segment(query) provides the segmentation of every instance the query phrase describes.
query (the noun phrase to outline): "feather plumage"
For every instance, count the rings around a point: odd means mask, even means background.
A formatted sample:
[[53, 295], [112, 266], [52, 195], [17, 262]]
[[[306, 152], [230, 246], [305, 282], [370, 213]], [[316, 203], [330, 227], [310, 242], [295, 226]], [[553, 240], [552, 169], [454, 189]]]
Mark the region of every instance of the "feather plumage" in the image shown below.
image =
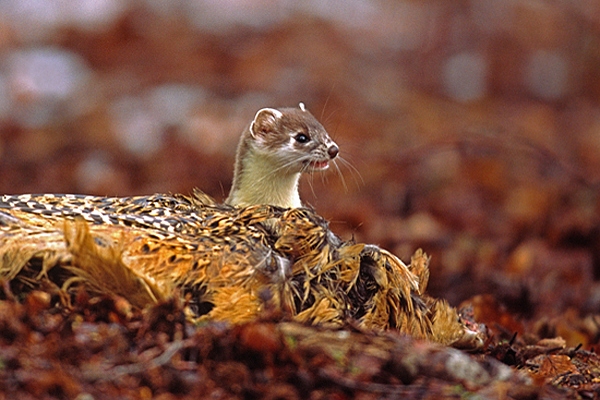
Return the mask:
[[481, 335], [466, 328], [454, 308], [425, 294], [429, 272], [427, 255], [418, 250], [408, 266], [391, 253], [376, 246], [343, 241], [330, 231], [325, 220], [311, 210], [303, 208], [286, 209], [270, 206], [233, 207], [218, 204], [199, 191], [190, 197], [179, 195], [161, 195], [119, 198], [67, 195], [0, 196], [0, 275], [11, 282], [26, 282], [29, 286], [42, 281], [51, 281], [66, 292], [81, 284], [92, 292], [120, 295], [139, 308], [177, 294], [188, 298], [190, 318], [197, 320], [217, 320], [239, 323], [260, 317], [268, 301], [295, 320], [313, 324], [340, 325], [353, 320], [366, 329], [392, 329], [443, 343], [471, 347], [481, 345]]

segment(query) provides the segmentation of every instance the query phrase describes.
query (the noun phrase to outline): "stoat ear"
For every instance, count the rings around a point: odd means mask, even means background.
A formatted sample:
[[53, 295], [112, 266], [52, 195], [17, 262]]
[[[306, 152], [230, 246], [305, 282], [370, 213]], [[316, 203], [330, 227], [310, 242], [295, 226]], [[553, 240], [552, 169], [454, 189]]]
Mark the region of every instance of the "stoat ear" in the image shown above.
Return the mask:
[[250, 132], [254, 138], [257, 135], [264, 135], [276, 130], [278, 120], [284, 115], [278, 110], [271, 108], [263, 108], [257, 112], [254, 119], [251, 124], [250, 128]]

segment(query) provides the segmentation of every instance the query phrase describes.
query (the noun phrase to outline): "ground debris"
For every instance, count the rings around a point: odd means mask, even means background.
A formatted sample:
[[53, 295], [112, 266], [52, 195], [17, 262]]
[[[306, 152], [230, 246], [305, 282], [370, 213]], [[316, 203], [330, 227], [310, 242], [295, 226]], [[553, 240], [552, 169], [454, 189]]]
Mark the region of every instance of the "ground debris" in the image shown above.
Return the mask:
[[[468, 393], [484, 393], [492, 397], [503, 393], [516, 398], [536, 397], [541, 390], [527, 374], [514, 370], [491, 357], [481, 354], [475, 355], [396, 333], [362, 331], [351, 327], [336, 329], [303, 325], [298, 323], [264, 320], [238, 325], [211, 322], [199, 327], [182, 318], [183, 306], [174, 300], [168, 300], [143, 311], [130, 311], [125, 318], [121, 312], [122, 298], [79, 296], [79, 303], [70, 310], [47, 302], [38, 307], [43, 292], [33, 291], [21, 303], [5, 297], [0, 303], [0, 384], [6, 393], [22, 398], [73, 398], [87, 393], [95, 398], [117, 397], [144, 398], [163, 395], [167, 398], [232, 397], [259, 398], [320, 398], [334, 396], [338, 398], [376, 398], [382, 396], [459, 397]], [[167, 330], [167, 324], [157, 324], [158, 320], [173, 321]]]
[[538, 333], [553, 332], [551, 321], [544, 330], [535, 324], [517, 325], [491, 299], [473, 298], [458, 311], [468, 326], [484, 328], [475, 318], [486, 306], [489, 329], [488, 341], [478, 352], [468, 352], [391, 331], [374, 331], [350, 324], [336, 327], [303, 324], [267, 310], [255, 321], [236, 324], [215, 321], [196, 323], [186, 317], [186, 305], [177, 295], [141, 310], [118, 295], [94, 295], [80, 289], [66, 301], [51, 284], [16, 296], [4, 282], [0, 298], [0, 385], [4, 392], [22, 398], [75, 398], [86, 394], [94, 397], [161, 398], [378, 398], [382, 397], [459, 398], [470, 395], [492, 398], [533, 399], [537, 398], [594, 397], [600, 393], [600, 357], [592, 350], [570, 346], [560, 337], [540, 337]]

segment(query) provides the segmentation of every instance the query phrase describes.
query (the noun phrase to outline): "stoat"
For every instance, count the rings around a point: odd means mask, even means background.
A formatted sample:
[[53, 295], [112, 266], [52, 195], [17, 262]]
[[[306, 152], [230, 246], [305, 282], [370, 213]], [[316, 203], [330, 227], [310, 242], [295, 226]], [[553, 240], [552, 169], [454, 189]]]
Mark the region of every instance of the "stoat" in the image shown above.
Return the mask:
[[245, 206], [257, 204], [267, 204], [290, 208], [302, 207], [298, 189], [300, 176], [304, 172], [322, 171], [328, 168], [330, 163], [339, 153], [339, 149], [324, 128], [306, 108], [302, 102], [298, 108], [264, 108], [258, 111], [253, 120], [242, 134], [237, 150], [232, 187], [225, 203], [236, 206]]

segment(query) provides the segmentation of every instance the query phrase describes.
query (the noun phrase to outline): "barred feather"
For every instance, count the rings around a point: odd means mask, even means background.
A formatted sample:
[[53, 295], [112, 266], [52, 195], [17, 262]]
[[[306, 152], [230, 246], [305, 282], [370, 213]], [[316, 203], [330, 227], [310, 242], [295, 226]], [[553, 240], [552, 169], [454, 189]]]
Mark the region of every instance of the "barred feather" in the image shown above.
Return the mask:
[[476, 347], [482, 343], [480, 334], [469, 330], [462, 324], [456, 311], [444, 302], [430, 298], [424, 293], [427, 285], [429, 257], [421, 251], [416, 252], [409, 267], [392, 254], [376, 246], [342, 241], [328, 229], [327, 222], [309, 209], [286, 209], [270, 206], [233, 207], [218, 204], [199, 191], [190, 197], [179, 195], [159, 195], [117, 198], [74, 195], [24, 195], [0, 197], [0, 276], [24, 287], [50, 282], [68, 293], [81, 284], [92, 292], [120, 295], [135, 306], [142, 307], [174, 295], [188, 297], [190, 318], [198, 320], [219, 320], [237, 323], [259, 318], [265, 307], [265, 299], [296, 320], [312, 324], [341, 325], [351, 320], [368, 329], [392, 329], [447, 344]]

